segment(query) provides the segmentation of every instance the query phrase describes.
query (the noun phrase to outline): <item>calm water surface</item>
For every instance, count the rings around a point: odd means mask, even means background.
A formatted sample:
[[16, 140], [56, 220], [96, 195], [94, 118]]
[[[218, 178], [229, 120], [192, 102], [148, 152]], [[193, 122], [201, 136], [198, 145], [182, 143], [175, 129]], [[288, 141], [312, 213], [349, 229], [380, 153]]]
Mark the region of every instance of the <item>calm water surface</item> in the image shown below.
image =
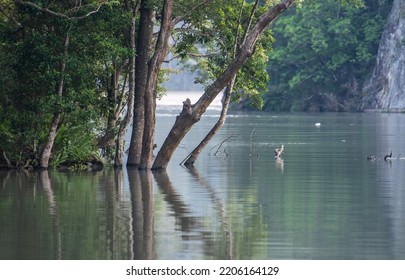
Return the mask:
[[[0, 259], [405, 259], [405, 157], [405, 114], [236, 114], [229, 116], [223, 129], [205, 150], [192, 170], [177, 165], [204, 135], [216, 119], [215, 114], [208, 113], [182, 143], [165, 173], [140, 172], [134, 169], [115, 170], [107, 168], [100, 172], [75, 172], [63, 173], [55, 171], [32, 173], [13, 171], [0, 171]], [[176, 113], [161, 110], [157, 118], [158, 133], [156, 141], [159, 147], [174, 121]], [[282, 160], [273, 159], [273, 149], [281, 144], [285, 144], [285, 153]], [[388, 162], [382, 158], [392, 150], [394, 158]], [[376, 155], [376, 161], [367, 161], [367, 155]]]

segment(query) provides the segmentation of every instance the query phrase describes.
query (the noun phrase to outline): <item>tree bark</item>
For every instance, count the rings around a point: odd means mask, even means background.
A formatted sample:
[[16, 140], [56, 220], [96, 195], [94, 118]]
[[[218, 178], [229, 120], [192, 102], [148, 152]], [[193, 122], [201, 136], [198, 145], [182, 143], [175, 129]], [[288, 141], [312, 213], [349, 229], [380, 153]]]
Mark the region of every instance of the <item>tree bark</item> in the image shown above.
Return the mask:
[[149, 169], [152, 167], [153, 159], [154, 137], [155, 131], [155, 127], [156, 95], [156, 87], [160, 68], [166, 56], [171, 31], [173, 27], [171, 19], [172, 16], [173, 0], [165, 0], [162, 9], [162, 14], [161, 25], [155, 48], [154, 54], [149, 63], [149, 67], [147, 85], [145, 96], [145, 123], [143, 137], [141, 160], [140, 162], [139, 169]]
[[147, 85], [148, 63], [149, 63], [151, 47], [153, 35], [154, 15], [154, 11], [148, 7], [148, 0], [142, 0], [140, 6], [140, 19], [138, 31], [136, 47], [135, 72], [135, 98], [134, 103], [133, 126], [129, 151], [127, 165], [130, 166], [138, 166], [140, 163], [142, 150], [142, 146], [145, 122], [145, 93], [147, 89]]
[[184, 102], [183, 103], [183, 110], [176, 118], [175, 123], [163, 144], [153, 164], [152, 169], [165, 169], [167, 166], [175, 150], [181, 141], [195, 123], [199, 121], [201, 117], [209, 106], [219, 93], [229, 82], [246, 61], [252, 54], [257, 40], [261, 33], [266, 29], [268, 25], [276, 19], [279, 15], [293, 4], [296, 0], [285, 0], [271, 8], [259, 18], [233, 62], [230, 64], [220, 77], [211, 84], [197, 102], [193, 106], [189, 100]]
[[[61, 115], [60, 108], [56, 108], [56, 112], [54, 114], [51, 124], [47, 139], [45, 143], [45, 146], [41, 154], [40, 160], [40, 164], [41, 168], [47, 169], [49, 167], [49, 163], [54, 143], [55, 139], [57, 135], [61, 120]], [[64, 78], [68, 53], [68, 49], [70, 37], [69, 38], [70, 27], [66, 34], [64, 42], [63, 56], [60, 68], [60, 78], [58, 86], [57, 94], [58, 98], [62, 98], [63, 94], [64, 86]]]
[[41, 168], [46, 169], [49, 167], [49, 163], [55, 139], [57, 135], [61, 117], [61, 113], [55, 113], [51, 123], [50, 129], [48, 135], [43, 152], [42, 153], [40, 159], [40, 164]]

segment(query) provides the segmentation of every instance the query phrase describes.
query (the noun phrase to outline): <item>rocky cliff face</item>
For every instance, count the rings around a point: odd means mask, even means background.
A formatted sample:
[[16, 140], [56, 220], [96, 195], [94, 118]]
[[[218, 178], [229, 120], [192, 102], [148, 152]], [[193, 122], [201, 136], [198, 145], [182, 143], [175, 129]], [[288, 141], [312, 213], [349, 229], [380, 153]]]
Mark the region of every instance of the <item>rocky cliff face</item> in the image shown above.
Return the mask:
[[405, 111], [405, 0], [394, 0], [391, 12], [389, 17], [383, 34], [381, 40], [378, 53], [376, 65], [371, 78], [364, 88], [364, 97], [360, 108], [364, 110], [370, 109], [374, 110], [393, 111]]

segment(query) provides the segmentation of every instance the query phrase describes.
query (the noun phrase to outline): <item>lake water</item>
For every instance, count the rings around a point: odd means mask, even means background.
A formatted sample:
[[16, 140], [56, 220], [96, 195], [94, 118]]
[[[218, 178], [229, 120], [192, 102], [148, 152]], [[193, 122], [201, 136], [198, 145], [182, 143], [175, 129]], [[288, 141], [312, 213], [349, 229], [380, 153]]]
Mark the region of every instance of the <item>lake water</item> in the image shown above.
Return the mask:
[[[178, 165], [217, 119], [218, 111], [209, 111], [180, 145], [165, 173], [140, 172], [134, 169], [115, 170], [109, 167], [99, 172], [66, 172], [48, 171], [31, 173], [19, 171], [0, 171], [0, 259], [405, 259], [405, 158], [405, 114], [313, 114], [231, 113], [221, 131], [211, 142], [191, 170]], [[159, 148], [179, 111], [159, 109], [156, 142]], [[286, 146], [282, 161], [274, 159], [273, 150], [282, 143]], [[382, 158], [392, 150], [394, 158], [386, 161]], [[367, 160], [368, 155], [376, 155], [376, 161]]]

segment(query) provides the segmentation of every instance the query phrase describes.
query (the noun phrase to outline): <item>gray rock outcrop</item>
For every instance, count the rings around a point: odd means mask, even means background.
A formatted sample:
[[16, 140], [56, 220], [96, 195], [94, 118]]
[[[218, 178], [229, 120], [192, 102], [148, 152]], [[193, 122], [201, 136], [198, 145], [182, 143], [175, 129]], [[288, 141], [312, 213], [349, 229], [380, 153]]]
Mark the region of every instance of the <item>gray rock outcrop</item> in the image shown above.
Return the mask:
[[405, 111], [405, 0], [394, 0], [392, 8], [380, 42], [377, 58], [376, 65], [371, 78], [362, 91], [364, 95], [361, 106], [361, 110], [378, 110], [394, 112], [401, 112]]

